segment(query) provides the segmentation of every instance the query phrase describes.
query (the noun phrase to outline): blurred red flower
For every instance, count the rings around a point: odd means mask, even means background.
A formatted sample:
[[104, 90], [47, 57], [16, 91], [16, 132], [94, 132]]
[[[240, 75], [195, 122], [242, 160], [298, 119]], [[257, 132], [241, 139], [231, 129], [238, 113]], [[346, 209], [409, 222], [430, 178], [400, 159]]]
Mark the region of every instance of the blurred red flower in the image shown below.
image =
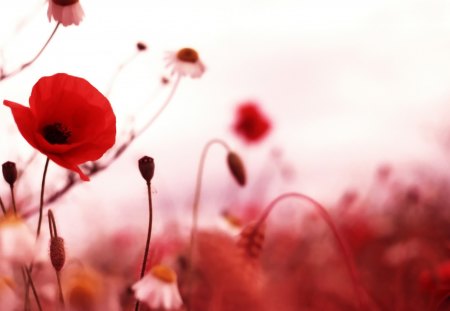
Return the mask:
[[29, 100], [30, 108], [4, 99], [4, 105], [10, 107], [15, 121], [20, 132], [28, 143], [59, 165], [75, 172], [84, 180], [90, 180], [80, 169], [78, 165], [88, 161], [98, 160], [115, 143], [116, 127], [116, 119], [108, 99], [103, 95], [85, 79], [62, 73], [58, 73], [52, 76], [42, 77], [34, 86]]
[[236, 118], [233, 127], [234, 132], [248, 143], [254, 143], [259, 141], [266, 136], [269, 132], [271, 128], [271, 123], [269, 119], [262, 113], [257, 103], [251, 102], [244, 102], [237, 107], [236, 112]]

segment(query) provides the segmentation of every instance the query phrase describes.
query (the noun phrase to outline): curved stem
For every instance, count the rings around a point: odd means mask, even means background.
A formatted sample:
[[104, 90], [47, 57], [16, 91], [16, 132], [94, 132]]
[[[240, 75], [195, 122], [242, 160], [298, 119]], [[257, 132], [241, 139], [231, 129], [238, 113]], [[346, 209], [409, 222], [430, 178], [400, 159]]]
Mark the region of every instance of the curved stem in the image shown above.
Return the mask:
[[[152, 201], [151, 190], [151, 186], [150, 182], [147, 182], [148, 203], [149, 209], [149, 219], [147, 237], [142, 265], [140, 275], [140, 280], [144, 277], [146, 269], [148, 255], [152, 229], [152, 216], [153, 218], [152, 211]], [[137, 300], [135, 306], [135, 311], [139, 311], [140, 304], [139, 300]]]
[[49, 163], [49, 158], [47, 158], [46, 161], [45, 165], [42, 179], [40, 197], [39, 216], [38, 223], [37, 232], [36, 236], [39, 237], [40, 233], [41, 226], [42, 220], [43, 209], [44, 203], [44, 195], [45, 183], [47, 172], [48, 167]]
[[56, 32], [60, 25], [59, 21], [55, 27], [50, 36], [45, 43], [38, 53], [29, 61], [23, 64], [18, 68], [15, 70], [11, 72], [6, 74], [2, 74], [0, 77], [0, 81], [11, 77], [19, 73], [34, 63], [40, 56], [44, 51], [54, 36]]
[[[193, 261], [193, 251], [195, 247], [197, 229], [198, 225], [198, 216], [199, 204], [202, 186], [203, 171], [207, 154], [210, 148], [213, 144], [217, 144], [222, 145], [229, 153], [231, 149], [223, 140], [217, 139], [211, 139], [204, 147], [201, 156], [196, 177], [196, 181], [194, 197], [193, 201], [192, 214], [192, 223], [190, 235], [190, 244], [188, 258], [189, 265], [188, 276], [188, 298], [188, 304], [191, 304], [192, 287]], [[187, 310], [190, 310], [190, 306], [187, 306]]]
[[321, 204], [308, 196], [300, 193], [290, 192], [281, 195], [274, 199], [266, 208], [256, 225], [254, 231], [258, 229], [268, 217], [273, 208], [281, 201], [288, 198], [295, 198], [306, 201], [314, 206], [321, 217], [326, 223], [332, 232], [344, 258], [344, 260], [351, 277], [355, 293], [357, 297], [358, 305], [360, 310], [365, 310], [360, 291], [360, 285], [361, 283], [357, 271], [356, 266], [352, 258], [351, 252], [349, 248], [334, 222], [331, 216]]

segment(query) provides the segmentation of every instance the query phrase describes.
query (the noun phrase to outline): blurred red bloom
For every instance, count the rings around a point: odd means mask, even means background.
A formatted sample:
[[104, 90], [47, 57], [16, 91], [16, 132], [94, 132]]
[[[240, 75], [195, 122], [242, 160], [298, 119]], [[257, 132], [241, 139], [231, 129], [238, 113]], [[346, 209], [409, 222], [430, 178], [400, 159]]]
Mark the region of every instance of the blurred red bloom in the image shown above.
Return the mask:
[[15, 121], [20, 132], [28, 143], [59, 165], [75, 172], [84, 180], [90, 180], [80, 169], [78, 165], [88, 161], [98, 160], [115, 142], [116, 128], [116, 119], [109, 101], [94, 87], [87, 81], [81, 78], [61, 73], [46, 77], [42, 77], [34, 86], [29, 100], [30, 108], [4, 99], [4, 105], [10, 107]]
[[236, 114], [236, 119], [233, 125], [233, 129], [236, 134], [242, 138], [248, 143], [254, 143], [259, 141], [266, 136], [271, 128], [271, 123], [269, 119], [262, 113], [257, 103], [251, 102], [246, 102], [241, 104], [237, 107]]

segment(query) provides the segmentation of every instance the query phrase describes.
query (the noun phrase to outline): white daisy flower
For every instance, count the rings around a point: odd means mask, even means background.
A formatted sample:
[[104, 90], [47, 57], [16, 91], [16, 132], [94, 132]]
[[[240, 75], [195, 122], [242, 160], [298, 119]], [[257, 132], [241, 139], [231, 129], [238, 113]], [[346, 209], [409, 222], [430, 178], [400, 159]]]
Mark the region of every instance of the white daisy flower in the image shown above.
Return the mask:
[[136, 299], [147, 304], [152, 309], [157, 309], [161, 308], [166, 310], [170, 310], [180, 308], [183, 304], [177, 285], [177, 280], [176, 273], [169, 267], [162, 265], [157, 265], [152, 268], [150, 272], [139, 281], [133, 285], [132, 290], [133, 288]]
[[49, 4], [47, 14], [49, 21], [53, 18], [55, 21], [59, 22], [64, 26], [74, 25], [78, 25], [82, 20], [84, 16], [84, 12], [78, 0], [48, 0]]
[[26, 223], [18, 216], [11, 214], [0, 219], [0, 258], [14, 264], [29, 264], [34, 258], [36, 251], [37, 244], [36, 243], [36, 239], [33, 233]]
[[168, 52], [166, 56], [167, 66], [172, 68], [172, 74], [177, 74], [181, 76], [188, 76], [192, 78], [198, 78], [202, 76], [205, 71], [205, 66], [200, 59], [197, 51], [191, 48], [183, 48], [175, 52]]

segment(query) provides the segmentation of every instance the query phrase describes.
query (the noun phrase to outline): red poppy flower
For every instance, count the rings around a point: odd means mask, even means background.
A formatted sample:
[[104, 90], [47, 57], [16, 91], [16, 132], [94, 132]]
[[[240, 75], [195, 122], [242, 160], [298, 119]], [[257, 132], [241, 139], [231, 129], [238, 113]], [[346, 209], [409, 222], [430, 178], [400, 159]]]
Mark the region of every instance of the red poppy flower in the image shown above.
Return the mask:
[[34, 86], [29, 100], [30, 106], [29, 108], [5, 99], [4, 105], [10, 107], [15, 121], [20, 132], [28, 143], [59, 165], [75, 172], [84, 180], [90, 180], [77, 166], [85, 162], [97, 160], [115, 143], [116, 127], [116, 119], [109, 101], [94, 87], [88, 82], [81, 78], [60, 73], [47, 77], [42, 77]]
[[246, 102], [240, 105], [239, 105], [236, 111], [236, 119], [233, 128], [234, 132], [248, 143], [253, 143], [259, 141], [266, 136], [271, 128], [271, 124], [269, 120], [260, 110], [257, 104], [252, 102]]

